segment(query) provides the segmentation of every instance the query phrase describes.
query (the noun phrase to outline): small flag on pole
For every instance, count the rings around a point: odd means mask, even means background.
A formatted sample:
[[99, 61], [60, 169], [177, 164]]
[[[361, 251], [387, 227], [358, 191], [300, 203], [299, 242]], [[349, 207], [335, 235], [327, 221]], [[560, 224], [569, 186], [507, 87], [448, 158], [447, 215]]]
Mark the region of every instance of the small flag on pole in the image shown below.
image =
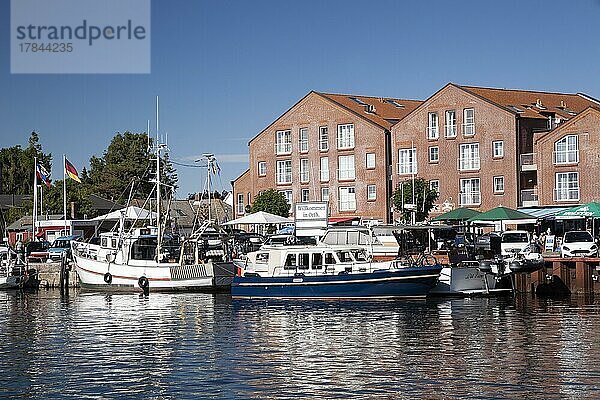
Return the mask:
[[65, 173], [72, 179], [80, 183], [81, 183], [81, 181], [78, 175], [78, 173], [75, 167], [65, 158]]
[[38, 162], [36, 166], [36, 172], [38, 179], [40, 179], [47, 187], [51, 187], [51, 180], [49, 174], [45, 168], [44, 169], [43, 165]]

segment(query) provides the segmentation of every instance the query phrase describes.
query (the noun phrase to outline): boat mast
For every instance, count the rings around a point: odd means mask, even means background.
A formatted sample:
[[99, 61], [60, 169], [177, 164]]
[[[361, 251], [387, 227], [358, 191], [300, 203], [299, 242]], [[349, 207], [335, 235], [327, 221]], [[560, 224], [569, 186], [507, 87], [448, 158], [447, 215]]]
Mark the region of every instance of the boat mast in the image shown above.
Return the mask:
[[162, 242], [162, 237], [160, 215], [161, 210], [160, 181], [160, 152], [163, 145], [159, 141], [159, 98], [157, 95], [156, 100], [156, 156], [156, 199], [157, 203], [156, 207], [157, 211], [156, 221], [157, 225], [157, 261], [159, 261], [160, 253]]
[[202, 155], [207, 159], [207, 180], [208, 202], [208, 221], [212, 221], [211, 198], [211, 174], [213, 170], [213, 165], [215, 161], [214, 156], [215, 155], [210, 153], [206, 153]]

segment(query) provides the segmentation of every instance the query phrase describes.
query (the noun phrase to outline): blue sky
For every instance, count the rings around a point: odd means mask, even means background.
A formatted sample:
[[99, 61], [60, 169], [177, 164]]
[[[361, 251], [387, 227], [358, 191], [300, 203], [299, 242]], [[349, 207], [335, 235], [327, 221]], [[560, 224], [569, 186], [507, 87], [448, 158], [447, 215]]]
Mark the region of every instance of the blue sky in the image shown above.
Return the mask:
[[[152, 73], [145, 75], [10, 75], [9, 0], [0, 1], [0, 148], [25, 143], [32, 129], [39, 132], [44, 150], [54, 155], [53, 178], [62, 178], [61, 156], [64, 152], [78, 169], [89, 165], [90, 155], [101, 155], [116, 132], [145, 130], [147, 118], [154, 120], [154, 96], [160, 95], [162, 132], [168, 132], [172, 160], [188, 163], [207, 151], [216, 154], [222, 167], [219, 189], [230, 189], [229, 182], [247, 168], [247, 142], [310, 90], [414, 99], [425, 99], [448, 82], [483, 86], [584, 93], [600, 99], [600, 0], [558, 1], [352, 1], [218, 1], [188, 0], [152, 1]], [[203, 169], [178, 167], [180, 182], [179, 197], [202, 189], [205, 173]]]

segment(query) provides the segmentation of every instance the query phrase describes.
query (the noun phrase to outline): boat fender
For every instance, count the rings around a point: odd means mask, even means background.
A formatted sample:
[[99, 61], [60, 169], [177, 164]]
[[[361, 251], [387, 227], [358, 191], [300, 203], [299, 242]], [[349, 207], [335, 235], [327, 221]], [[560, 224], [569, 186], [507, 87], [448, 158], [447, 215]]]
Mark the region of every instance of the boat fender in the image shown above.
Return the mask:
[[138, 284], [141, 289], [146, 289], [149, 287], [149, 283], [148, 279], [144, 276], [141, 276], [138, 280]]
[[108, 272], [104, 275], [104, 279], [105, 283], [110, 284], [112, 283], [112, 274], [111, 276], [110, 272]]
[[487, 273], [491, 272], [492, 268], [492, 264], [491, 261], [487, 260], [482, 260], [479, 264], [479, 268], [481, 272]]

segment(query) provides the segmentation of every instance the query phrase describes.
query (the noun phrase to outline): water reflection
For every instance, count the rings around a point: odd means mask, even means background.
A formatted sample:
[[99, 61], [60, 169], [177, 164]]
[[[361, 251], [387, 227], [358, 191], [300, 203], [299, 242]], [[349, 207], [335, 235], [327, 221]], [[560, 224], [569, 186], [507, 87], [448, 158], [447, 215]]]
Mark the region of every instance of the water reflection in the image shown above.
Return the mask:
[[600, 304], [593, 299], [537, 300], [526, 297], [374, 302], [330, 302], [232, 301], [229, 295], [192, 294], [110, 295], [72, 292], [66, 297], [55, 291], [41, 291], [36, 293], [0, 292], [0, 394], [36, 398], [66, 397], [211, 398], [530, 398], [587, 398], [600, 396], [600, 346]]

